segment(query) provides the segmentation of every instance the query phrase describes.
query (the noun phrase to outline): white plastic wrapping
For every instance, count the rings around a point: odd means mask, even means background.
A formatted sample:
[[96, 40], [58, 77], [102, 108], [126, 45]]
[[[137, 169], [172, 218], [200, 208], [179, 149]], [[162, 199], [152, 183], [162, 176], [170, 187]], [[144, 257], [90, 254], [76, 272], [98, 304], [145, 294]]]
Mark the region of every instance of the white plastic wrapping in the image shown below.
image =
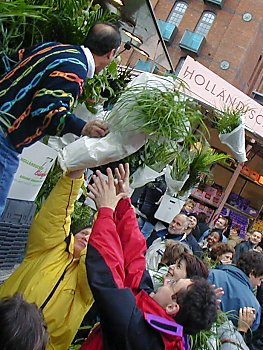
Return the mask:
[[240, 163], [247, 161], [246, 153], [245, 136], [245, 128], [243, 124], [241, 124], [231, 132], [229, 133], [223, 134], [219, 134], [220, 141], [224, 144], [226, 144], [231, 150], [236, 160]]
[[122, 134], [115, 131], [100, 139], [95, 138], [83, 137], [70, 144], [63, 149], [59, 151], [58, 158], [61, 167], [64, 171], [71, 170], [76, 170], [82, 168], [92, 168], [125, 158], [127, 156], [135, 152], [142, 147], [146, 139], [144, 134], [138, 134], [128, 133]]
[[162, 176], [163, 174], [163, 172], [159, 173], [147, 166], [143, 166], [145, 167], [140, 167], [134, 172], [132, 176], [132, 180], [131, 185], [130, 183], [131, 188], [138, 188], [143, 186], [148, 183], [153, 181], [158, 177]]
[[189, 177], [189, 174], [187, 174], [185, 178], [181, 181], [175, 180], [171, 177], [171, 166], [169, 165], [167, 165], [165, 169], [165, 180], [167, 185], [167, 189], [166, 191], [168, 195], [172, 196], [176, 196], [177, 194], [182, 188], [184, 184]]
[[[77, 106], [73, 111], [75, 115], [87, 122], [94, 120], [103, 120], [106, 112], [103, 109], [102, 105], [97, 105], [97, 112], [98, 113], [94, 114], [89, 111], [84, 103], [81, 103], [77, 105]], [[79, 139], [79, 137], [72, 133], [67, 133], [61, 137], [55, 136], [51, 136], [49, 137], [48, 146], [49, 146], [57, 151], [58, 151], [66, 146], [71, 143]]]

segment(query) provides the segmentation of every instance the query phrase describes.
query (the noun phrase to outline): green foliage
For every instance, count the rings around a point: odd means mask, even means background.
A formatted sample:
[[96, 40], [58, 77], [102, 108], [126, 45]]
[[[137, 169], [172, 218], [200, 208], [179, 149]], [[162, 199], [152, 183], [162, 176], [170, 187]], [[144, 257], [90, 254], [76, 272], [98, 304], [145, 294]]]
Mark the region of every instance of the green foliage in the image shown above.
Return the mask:
[[211, 347], [209, 347], [208, 341], [211, 337], [216, 339], [218, 346], [213, 350], [217, 350], [219, 348], [220, 342], [217, 335], [217, 330], [221, 325], [227, 321], [227, 313], [226, 313], [219, 311], [218, 314], [217, 321], [215, 322], [210, 330], [205, 330], [201, 331], [195, 335], [190, 335], [190, 346], [191, 350], [211, 350]]
[[154, 139], [148, 139], [144, 147], [144, 164], [148, 166], [154, 170], [158, 172], [162, 171], [166, 165], [173, 161], [175, 155], [174, 153], [175, 151], [173, 146], [171, 142], [161, 142], [152, 138]]
[[186, 149], [177, 149], [175, 154], [175, 158], [172, 164], [171, 175], [171, 177], [175, 180], [179, 181], [183, 181], [189, 172], [190, 168], [191, 160], [191, 156], [190, 152]]
[[213, 124], [213, 126], [217, 129], [220, 134], [223, 134], [230, 133], [242, 123], [242, 116], [245, 112], [241, 110], [236, 110], [228, 108], [223, 112], [218, 111], [214, 113]]
[[99, 5], [93, 5], [93, 1], [81, 0], [19, 0], [11, 1], [5, 0], [0, 3], [1, 16], [0, 14], [0, 27], [3, 39], [0, 45], [0, 54], [9, 56], [19, 48], [33, 45], [40, 42], [49, 41], [54, 41], [76, 45], [82, 44], [91, 26], [98, 21], [107, 21], [117, 23], [118, 16], [107, 11], [103, 11]]
[[71, 230], [74, 234], [78, 232], [85, 227], [91, 225], [93, 220], [94, 215], [94, 211], [89, 207], [82, 202], [80, 201], [76, 201], [74, 207], [74, 212], [71, 218], [72, 220], [71, 226]]
[[180, 192], [180, 196], [198, 184], [202, 175], [210, 175], [211, 171], [210, 169], [213, 164], [217, 162], [223, 162], [227, 159], [231, 158], [230, 156], [222, 153], [217, 152], [206, 144], [199, 144], [197, 148], [193, 148], [192, 151], [193, 156], [190, 164], [189, 173], [189, 177], [186, 181]]
[[[112, 112], [108, 115], [107, 120], [112, 127], [117, 131], [128, 129], [144, 133], [150, 136], [156, 136], [156, 138], [165, 138], [169, 140], [177, 140], [189, 134], [189, 129], [192, 125], [196, 125], [197, 121], [202, 124], [202, 115], [196, 105], [193, 108], [188, 99], [186, 101], [177, 90], [167, 89], [164, 84], [164, 91], [157, 87], [136, 85], [126, 89], [118, 101]], [[129, 110], [126, 107], [128, 102], [130, 103]], [[121, 113], [121, 119], [118, 117]]]
[[110, 80], [118, 80], [118, 68], [117, 63], [114, 59], [100, 74], [95, 75], [92, 79], [88, 79], [85, 84], [84, 91], [78, 102], [85, 102], [87, 107], [92, 113], [96, 113], [95, 105], [102, 100], [102, 93], [107, 91], [108, 95], [111, 96], [114, 94], [114, 90], [112, 88], [110, 84]]

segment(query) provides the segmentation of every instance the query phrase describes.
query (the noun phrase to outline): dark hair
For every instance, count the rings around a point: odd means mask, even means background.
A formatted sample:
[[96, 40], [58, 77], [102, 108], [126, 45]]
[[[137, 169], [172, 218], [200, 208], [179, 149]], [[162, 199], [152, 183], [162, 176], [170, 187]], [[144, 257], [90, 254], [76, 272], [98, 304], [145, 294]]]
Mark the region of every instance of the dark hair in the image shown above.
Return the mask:
[[0, 303], [0, 350], [43, 350], [47, 348], [48, 338], [47, 328], [41, 312], [36, 305], [25, 301], [20, 294], [16, 294], [15, 296], [1, 300]]
[[216, 296], [215, 292], [213, 288], [206, 279], [198, 277], [191, 278], [193, 282], [186, 290], [180, 291], [176, 294], [176, 300], [180, 307], [178, 312], [174, 318], [178, 323], [182, 325], [186, 334], [196, 334], [202, 330], [206, 330], [211, 328], [212, 324], [216, 321], [217, 317], [217, 303]]
[[218, 233], [219, 235], [219, 242], [221, 242], [223, 238], [222, 230], [220, 229], [211, 229], [211, 231], [208, 235], [207, 237], [213, 233], [214, 232]]
[[204, 278], [208, 278], [208, 273], [209, 275], [208, 269], [204, 262], [196, 256], [189, 254], [185, 253], [184, 252], [178, 260], [180, 260], [178, 261], [184, 260], [186, 264], [186, 269], [187, 277], [185, 278], [191, 278], [197, 276]]
[[226, 216], [223, 218], [227, 219], [227, 226], [225, 232], [224, 230], [224, 235], [227, 239], [229, 237], [230, 233], [230, 231], [233, 219], [232, 221], [232, 218], [230, 216]]
[[121, 37], [120, 32], [117, 26], [113, 24], [104, 22], [98, 22], [90, 29], [86, 38], [83, 44], [88, 48], [89, 48], [92, 53], [99, 56], [102, 56], [108, 53], [113, 49], [117, 49], [121, 43]]
[[181, 257], [183, 253], [186, 253], [191, 254], [191, 250], [188, 245], [179, 241], [175, 241], [170, 239], [167, 239], [165, 243], [165, 250], [161, 259], [161, 264], [171, 265], [176, 263], [177, 260]]
[[210, 258], [216, 262], [221, 255], [229, 252], [233, 254], [234, 257], [235, 252], [234, 248], [233, 248], [226, 243], [220, 242], [213, 245], [210, 252], [209, 253]]
[[204, 212], [200, 212], [199, 214], [198, 212], [198, 222], [206, 222], [208, 218], [208, 217]]
[[263, 255], [262, 253], [250, 250], [251, 251], [246, 252], [242, 254], [237, 262], [236, 266], [244, 272], [248, 277], [250, 273], [252, 274], [256, 277], [263, 276]]

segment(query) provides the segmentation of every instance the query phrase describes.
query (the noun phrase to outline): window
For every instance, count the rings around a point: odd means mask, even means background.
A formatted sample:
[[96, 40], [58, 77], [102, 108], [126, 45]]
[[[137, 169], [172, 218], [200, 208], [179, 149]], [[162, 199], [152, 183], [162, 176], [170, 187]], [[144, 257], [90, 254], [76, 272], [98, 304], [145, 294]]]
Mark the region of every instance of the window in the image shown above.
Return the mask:
[[188, 5], [186, 2], [182, 1], [177, 1], [170, 14], [167, 20], [167, 22], [173, 23], [177, 27], [178, 27], [185, 13], [188, 6]]
[[206, 37], [215, 19], [216, 15], [212, 12], [208, 11], [204, 11], [195, 29], [195, 33], [197, 33]]

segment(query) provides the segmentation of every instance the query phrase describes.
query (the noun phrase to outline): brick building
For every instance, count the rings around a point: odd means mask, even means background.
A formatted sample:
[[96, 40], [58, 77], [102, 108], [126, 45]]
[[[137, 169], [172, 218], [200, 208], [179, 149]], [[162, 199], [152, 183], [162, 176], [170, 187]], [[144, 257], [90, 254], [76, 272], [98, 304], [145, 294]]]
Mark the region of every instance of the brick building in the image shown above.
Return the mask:
[[[156, 17], [159, 21], [160, 28], [166, 43], [170, 57], [177, 73], [185, 57], [189, 55], [233, 85], [248, 95], [257, 98], [262, 98], [263, 86], [263, 0], [185, 0], [181, 1], [165, 0], [152, 0], [152, 5], [154, 9]], [[255, 97], [253, 91], [257, 92]]]

